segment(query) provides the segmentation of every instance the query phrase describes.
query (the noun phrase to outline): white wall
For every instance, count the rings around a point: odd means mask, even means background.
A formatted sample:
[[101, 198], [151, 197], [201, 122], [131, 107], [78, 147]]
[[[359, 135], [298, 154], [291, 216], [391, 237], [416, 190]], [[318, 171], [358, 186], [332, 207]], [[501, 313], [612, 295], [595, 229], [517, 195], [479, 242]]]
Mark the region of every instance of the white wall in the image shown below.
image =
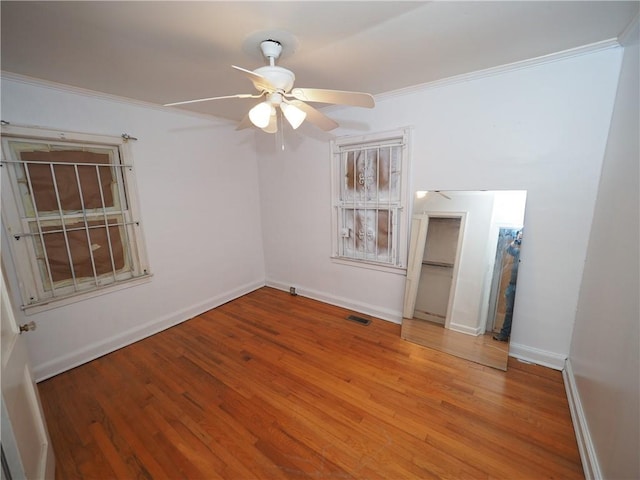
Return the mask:
[[[379, 100], [374, 110], [346, 108], [326, 112], [342, 124], [338, 136], [390, 130], [409, 125], [413, 127], [411, 190], [528, 190], [526, 215], [527, 247], [522, 257], [512, 339], [512, 354], [561, 369], [568, 354], [590, 226], [622, 55], [621, 49], [611, 49], [458, 83], [449, 84]], [[258, 148], [267, 282], [277, 287], [298, 286], [300, 293], [400, 322], [404, 287], [404, 276], [337, 264], [330, 261], [330, 151], [324, 135], [312, 133], [309, 126], [301, 133], [286, 131], [284, 152], [274, 145], [272, 136], [260, 135]]]
[[593, 446], [591, 462], [582, 462], [595, 478], [616, 479], [640, 479], [640, 341], [639, 270], [640, 220], [639, 175], [640, 151], [639, 138], [640, 74], [637, 17], [635, 29], [630, 38], [634, 41], [626, 47], [615, 106], [598, 194], [571, 346], [569, 363], [574, 376], [568, 385], [577, 386], [576, 397], [583, 410], [573, 421], [584, 430], [585, 443]]
[[132, 147], [144, 229], [153, 279], [148, 283], [30, 316], [37, 324], [37, 329], [27, 335], [33, 367], [37, 378], [41, 379], [191, 317], [265, 284], [259, 203], [259, 190], [253, 134], [235, 131], [229, 123], [163, 109], [77, 93], [67, 89], [48, 87], [9, 77], [2, 80], [2, 119], [13, 124], [39, 125], [55, 129], [118, 135], [125, 132], [139, 139]]

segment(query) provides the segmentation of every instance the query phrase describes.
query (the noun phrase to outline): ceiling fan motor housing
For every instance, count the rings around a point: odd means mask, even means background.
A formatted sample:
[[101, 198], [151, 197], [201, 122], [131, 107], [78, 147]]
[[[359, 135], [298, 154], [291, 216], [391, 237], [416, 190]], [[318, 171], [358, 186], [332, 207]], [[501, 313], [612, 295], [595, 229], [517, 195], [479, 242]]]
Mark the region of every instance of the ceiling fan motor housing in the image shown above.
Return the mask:
[[295, 75], [290, 70], [277, 66], [264, 66], [254, 70], [254, 72], [264, 77], [274, 86], [277, 91], [289, 92], [293, 86], [295, 79]]

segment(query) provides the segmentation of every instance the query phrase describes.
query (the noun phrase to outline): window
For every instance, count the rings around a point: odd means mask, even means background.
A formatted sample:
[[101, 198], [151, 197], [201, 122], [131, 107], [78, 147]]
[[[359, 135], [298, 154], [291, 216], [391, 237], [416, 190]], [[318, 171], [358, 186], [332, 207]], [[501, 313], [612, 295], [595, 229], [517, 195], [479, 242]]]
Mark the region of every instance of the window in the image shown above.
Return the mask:
[[2, 219], [19, 281], [24, 309], [29, 312], [42, 310], [44, 306], [56, 306], [150, 278], [137, 208], [132, 166], [128, 151], [127, 138], [64, 133], [22, 127], [2, 126]]
[[333, 186], [333, 237], [334, 241], [333, 258], [353, 263], [382, 267], [405, 268], [406, 250], [406, 213], [408, 149], [408, 129], [377, 135], [339, 139], [332, 142], [333, 166], [332, 180]]

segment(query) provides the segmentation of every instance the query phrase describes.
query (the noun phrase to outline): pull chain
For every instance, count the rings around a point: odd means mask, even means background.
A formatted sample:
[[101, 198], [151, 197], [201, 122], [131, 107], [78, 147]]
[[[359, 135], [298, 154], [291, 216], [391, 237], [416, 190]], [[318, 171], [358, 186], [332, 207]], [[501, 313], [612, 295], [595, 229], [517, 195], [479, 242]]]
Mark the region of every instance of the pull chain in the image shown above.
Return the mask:
[[278, 109], [278, 114], [280, 127], [278, 131], [280, 138], [281, 151], [285, 151], [284, 138], [284, 128], [285, 122], [283, 121], [281, 109]]

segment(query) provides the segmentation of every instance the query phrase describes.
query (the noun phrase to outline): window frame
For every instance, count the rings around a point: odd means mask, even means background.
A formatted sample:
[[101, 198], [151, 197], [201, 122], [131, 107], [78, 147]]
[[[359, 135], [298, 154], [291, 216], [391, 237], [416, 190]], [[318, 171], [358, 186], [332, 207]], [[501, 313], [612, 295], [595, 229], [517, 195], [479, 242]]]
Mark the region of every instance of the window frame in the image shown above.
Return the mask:
[[[409, 178], [411, 129], [407, 127], [401, 129], [364, 135], [340, 137], [331, 141], [331, 195], [332, 247], [331, 260], [335, 263], [404, 275], [407, 269], [408, 231]], [[394, 220], [392, 242], [391, 246], [393, 261], [388, 263], [364, 258], [356, 258], [344, 255], [341, 247], [342, 211], [354, 208], [354, 203], [341, 200], [342, 178], [342, 156], [348, 151], [369, 149], [388, 146], [399, 143], [400, 151], [399, 201], [390, 203], [384, 202], [388, 207], [388, 211], [393, 213]], [[384, 205], [375, 207], [377, 211], [387, 210]]]
[[[2, 169], [2, 209], [3, 239], [7, 239], [12, 264], [16, 273], [21, 299], [21, 309], [28, 315], [44, 311], [150, 281], [152, 276], [148, 261], [140, 213], [129, 135], [111, 136], [44, 129], [36, 127], [2, 125], [0, 135], [2, 155], [0, 165]], [[126, 265], [129, 254], [130, 275], [113, 270], [113, 281], [104, 282], [105, 275], [96, 273], [93, 258], [92, 263], [94, 274], [92, 278], [94, 285], [89, 287], [87, 281], [74, 282], [70, 287], [60, 286], [53, 288], [45, 286], [38, 259], [35, 235], [29, 229], [29, 224], [43, 221], [62, 222], [71, 217], [83, 218], [88, 222], [90, 216], [84, 216], [84, 212], [91, 212], [90, 208], [81, 209], [78, 214], [61, 210], [58, 216], [40, 216], [42, 212], [33, 217], [29, 217], [22, 198], [18, 178], [11, 142], [38, 143], [49, 143], [54, 146], [81, 147], [99, 149], [113, 154], [110, 168], [117, 168], [116, 178], [119, 207], [105, 206], [103, 201], [103, 217], [109, 226], [112, 218], [121, 217], [123, 225], [119, 232], [127, 230], [126, 240], [121, 238]], [[114, 261], [112, 249], [114, 244], [107, 232], [111, 261]], [[78, 183], [78, 167], [74, 167]], [[52, 280], [50, 266], [48, 272]], [[4, 258], [7, 252], [1, 252]]]

